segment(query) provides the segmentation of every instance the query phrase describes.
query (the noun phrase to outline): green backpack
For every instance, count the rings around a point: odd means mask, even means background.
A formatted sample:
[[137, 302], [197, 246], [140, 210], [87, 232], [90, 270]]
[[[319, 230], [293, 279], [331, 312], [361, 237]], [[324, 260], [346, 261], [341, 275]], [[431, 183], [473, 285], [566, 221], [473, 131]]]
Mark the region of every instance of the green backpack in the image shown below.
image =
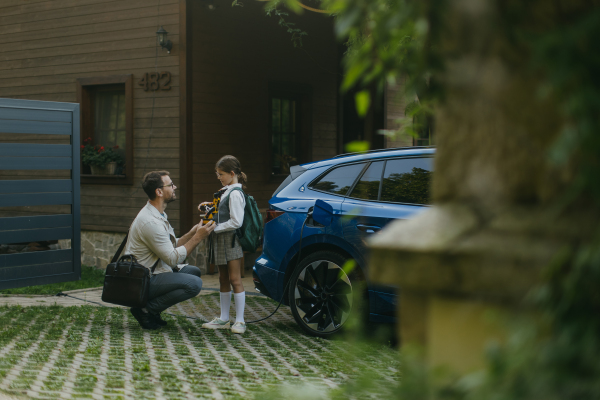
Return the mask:
[[[248, 195], [240, 188], [235, 188], [232, 190], [240, 190], [244, 196], [245, 202], [243, 223], [241, 227], [236, 230], [236, 234], [240, 242], [243, 251], [254, 252], [261, 246], [263, 233], [263, 219], [256, 202], [254, 198]], [[232, 244], [232, 248], [235, 242], [235, 235]]]

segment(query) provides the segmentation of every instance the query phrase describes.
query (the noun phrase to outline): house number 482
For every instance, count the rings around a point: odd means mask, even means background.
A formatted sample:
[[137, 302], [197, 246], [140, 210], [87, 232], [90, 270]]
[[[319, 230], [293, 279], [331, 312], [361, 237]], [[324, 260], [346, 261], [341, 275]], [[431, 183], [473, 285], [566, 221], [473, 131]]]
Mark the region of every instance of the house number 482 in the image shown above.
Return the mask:
[[163, 71], [159, 73], [147, 73], [143, 74], [142, 78], [138, 84], [143, 87], [144, 91], [153, 90], [170, 90], [171, 88], [170, 84], [171, 78], [171, 73], [167, 71]]

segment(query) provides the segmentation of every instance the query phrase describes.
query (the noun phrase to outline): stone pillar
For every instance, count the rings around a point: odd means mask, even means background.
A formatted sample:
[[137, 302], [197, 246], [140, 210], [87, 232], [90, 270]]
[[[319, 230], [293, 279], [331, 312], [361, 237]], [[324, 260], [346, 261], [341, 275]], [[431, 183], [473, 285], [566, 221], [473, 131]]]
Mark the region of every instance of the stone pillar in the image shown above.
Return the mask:
[[[469, 370], [482, 364], [482, 349], [490, 339], [503, 340], [502, 327], [490, 323], [490, 316], [525, 314], [530, 312], [523, 304], [524, 297], [539, 280], [541, 270], [555, 257], [564, 244], [579, 241], [591, 232], [598, 220], [586, 203], [566, 209], [555, 207], [560, 196], [573, 181], [572, 167], [557, 169], [549, 162], [549, 150], [563, 126], [561, 110], [552, 96], [540, 97], [540, 76], [531, 67], [529, 49], [515, 47], [503, 28], [501, 1], [450, 0], [443, 19], [448, 23], [439, 47], [447, 66], [439, 81], [446, 92], [443, 100], [435, 112], [437, 149], [432, 187], [434, 205], [412, 220], [394, 222], [371, 241], [373, 250], [370, 267], [370, 279], [375, 282], [400, 285], [399, 326], [402, 343], [415, 342], [425, 346], [427, 357], [431, 364], [448, 364], [458, 370]], [[532, 29], [549, 24], [545, 2], [537, 2], [527, 22]]]

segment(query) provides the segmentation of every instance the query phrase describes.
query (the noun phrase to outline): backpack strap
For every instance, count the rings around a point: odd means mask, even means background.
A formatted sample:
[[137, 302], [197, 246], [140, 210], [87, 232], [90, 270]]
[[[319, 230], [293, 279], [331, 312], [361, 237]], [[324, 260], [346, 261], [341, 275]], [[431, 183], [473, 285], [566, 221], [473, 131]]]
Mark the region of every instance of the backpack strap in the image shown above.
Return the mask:
[[233, 187], [227, 197], [227, 200], [231, 195], [231, 193], [235, 191], [239, 191], [243, 193], [242, 194], [244, 198], [245, 201], [247, 196], [247, 195], [242, 188], [238, 187], [235, 187], [234, 189]]
[[[248, 201], [247, 199], [247, 195], [243, 190], [243, 189], [239, 187], [235, 187], [234, 189], [233, 187], [228, 196], [229, 197], [233, 191], [240, 191], [244, 197], [244, 199], [247, 206]], [[237, 229], [236, 229], [233, 236], [232, 237], [232, 241], [231, 248], [235, 247], [235, 240], [236, 236], [241, 237], [240, 227]]]

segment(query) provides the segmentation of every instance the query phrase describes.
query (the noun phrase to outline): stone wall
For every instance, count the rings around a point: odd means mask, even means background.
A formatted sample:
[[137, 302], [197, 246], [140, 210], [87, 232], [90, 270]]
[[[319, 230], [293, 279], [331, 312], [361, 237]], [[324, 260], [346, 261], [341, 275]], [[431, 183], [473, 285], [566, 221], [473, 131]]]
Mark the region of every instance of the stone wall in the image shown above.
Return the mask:
[[[124, 238], [126, 234], [113, 232], [81, 231], [81, 261], [83, 265], [89, 266], [93, 266], [99, 269], [105, 269]], [[200, 267], [203, 274], [207, 271], [204, 254], [205, 250], [204, 241], [186, 258], [186, 263]], [[71, 248], [70, 240], [61, 240], [59, 243], [60, 248]]]

